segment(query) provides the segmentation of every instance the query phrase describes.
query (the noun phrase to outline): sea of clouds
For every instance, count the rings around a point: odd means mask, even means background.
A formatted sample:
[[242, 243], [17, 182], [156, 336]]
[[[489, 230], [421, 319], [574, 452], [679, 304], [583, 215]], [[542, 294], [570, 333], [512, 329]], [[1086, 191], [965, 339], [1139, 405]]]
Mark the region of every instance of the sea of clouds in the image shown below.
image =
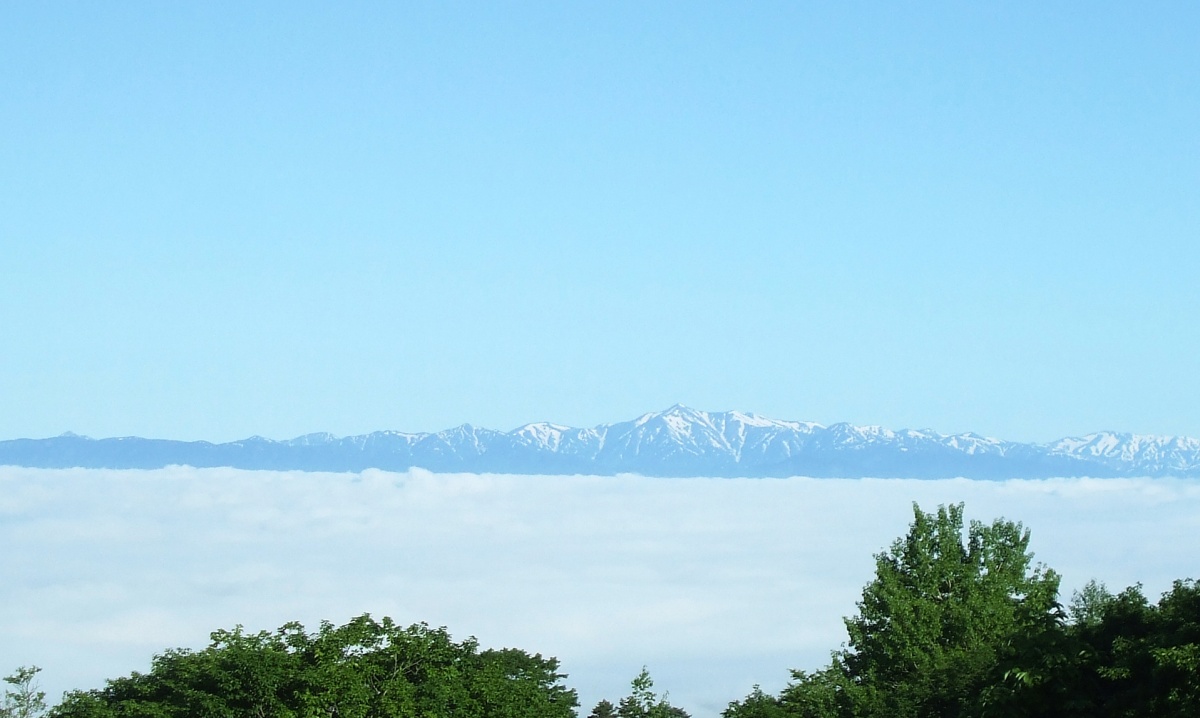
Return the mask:
[[1067, 479], [1037, 481], [764, 479], [435, 475], [426, 472], [338, 474], [173, 467], [154, 471], [46, 470], [2, 467], [0, 483], [0, 674], [27, 663], [42, 666], [42, 685], [55, 701], [65, 689], [100, 687], [104, 679], [148, 668], [151, 655], [169, 647], [203, 647], [216, 628], [272, 629], [295, 619], [314, 629], [323, 618], [339, 623], [361, 613], [446, 626], [457, 639], [474, 634], [485, 647], [511, 646], [558, 657], [581, 698], [583, 716], [599, 698], [619, 699], [643, 664], [672, 701], [698, 716], [714, 716], [757, 683], [772, 692], [785, 685], [789, 668], [817, 669], [845, 639], [841, 616], [853, 614], [862, 586], [873, 577], [874, 556], [907, 530], [914, 500], [929, 511], [941, 504], [965, 501], [967, 517], [987, 521], [1002, 516], [1030, 526], [1035, 557], [1063, 575], [1064, 601], [1092, 577], [1116, 590], [1140, 581], [1153, 599], [1175, 579], [1200, 576], [1200, 481]]

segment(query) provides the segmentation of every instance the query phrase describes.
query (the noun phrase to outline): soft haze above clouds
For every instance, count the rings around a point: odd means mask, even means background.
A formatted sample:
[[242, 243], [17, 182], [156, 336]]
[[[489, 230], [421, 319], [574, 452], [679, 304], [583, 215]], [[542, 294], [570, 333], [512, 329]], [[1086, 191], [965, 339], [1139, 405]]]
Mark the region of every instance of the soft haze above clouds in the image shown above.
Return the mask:
[[1063, 574], [1064, 598], [1093, 577], [1116, 589], [1141, 581], [1153, 598], [1175, 579], [1196, 575], [1194, 557], [1200, 549], [1200, 485], [1178, 480], [921, 481], [893, 480], [753, 480], [441, 475], [410, 473], [319, 474], [176, 468], [151, 471], [40, 470], [0, 468], [0, 605], [0, 671], [35, 662], [53, 699], [67, 688], [97, 687], [103, 679], [147, 668], [152, 654], [174, 646], [201, 647], [216, 628], [272, 629], [295, 619], [314, 629], [322, 618], [342, 622], [363, 612], [447, 626], [457, 638], [475, 634], [485, 646], [512, 646], [559, 657], [588, 710], [600, 697], [620, 698], [643, 663], [676, 703], [701, 716], [715, 716], [728, 701], [744, 696], [755, 682], [777, 691], [791, 668], [816, 669], [845, 638], [842, 623], [875, 570], [872, 556], [906, 532], [914, 499], [929, 511], [940, 503], [965, 501], [968, 518], [1021, 520], [1032, 529], [1035, 557]]
[[75, 433], [213, 440], [381, 430], [435, 431], [464, 422], [505, 430], [533, 420], [591, 427], [681, 402], [709, 410], [740, 409], [778, 418], [965, 431], [1038, 442], [1099, 429], [1200, 435], [1195, 236], [1200, 225], [1200, 11], [1194, 3], [961, 4], [627, 3], [178, 3], [12, 4], [0, 10], [0, 393], [0, 439]]

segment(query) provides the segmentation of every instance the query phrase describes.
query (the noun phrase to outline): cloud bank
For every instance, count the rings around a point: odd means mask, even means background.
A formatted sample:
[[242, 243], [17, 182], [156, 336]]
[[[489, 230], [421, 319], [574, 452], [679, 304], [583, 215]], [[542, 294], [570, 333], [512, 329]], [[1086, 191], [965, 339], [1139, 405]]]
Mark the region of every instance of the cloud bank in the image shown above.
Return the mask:
[[46, 470], [0, 467], [0, 672], [33, 662], [43, 667], [43, 686], [54, 700], [66, 689], [98, 687], [105, 678], [147, 668], [152, 654], [173, 646], [202, 647], [215, 628], [272, 629], [289, 620], [341, 622], [363, 612], [448, 626], [457, 639], [474, 634], [486, 647], [512, 646], [559, 657], [586, 710], [600, 697], [619, 698], [643, 663], [674, 702], [701, 716], [714, 715], [757, 683], [776, 691], [787, 680], [787, 668], [818, 668], [845, 638], [840, 618], [852, 612], [862, 587], [873, 576], [873, 555], [907, 530], [913, 500], [926, 508], [965, 500], [968, 517], [989, 520], [1002, 515], [1031, 527], [1036, 558], [1062, 573], [1065, 596], [1093, 577], [1116, 589], [1140, 581], [1154, 597], [1175, 579], [1196, 575], [1192, 558], [1200, 551], [1200, 482], [1166, 479], [1085, 479], [990, 482], [959, 480], [715, 479], [438, 475], [423, 472], [340, 474], [172, 468], [150, 471]]

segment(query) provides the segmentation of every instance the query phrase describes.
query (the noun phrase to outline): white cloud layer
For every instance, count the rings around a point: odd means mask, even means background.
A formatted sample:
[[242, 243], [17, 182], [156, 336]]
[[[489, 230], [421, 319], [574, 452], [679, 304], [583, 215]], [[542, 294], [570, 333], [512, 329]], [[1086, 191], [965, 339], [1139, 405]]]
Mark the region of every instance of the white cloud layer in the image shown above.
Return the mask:
[[773, 692], [785, 684], [788, 668], [816, 668], [844, 639], [842, 622], [873, 572], [873, 555], [907, 530], [913, 500], [927, 508], [963, 500], [970, 518], [1008, 517], [1032, 528], [1035, 557], [1063, 574], [1064, 596], [1094, 577], [1117, 589], [1138, 581], [1154, 597], [1175, 579], [1193, 576], [1200, 547], [1200, 482], [1176, 480], [922, 481], [898, 480], [763, 480], [431, 475], [425, 472], [336, 474], [171, 468], [153, 471], [41, 470], [3, 467], [0, 475], [0, 672], [33, 662], [43, 667], [43, 685], [55, 700], [64, 689], [98, 687], [105, 678], [147, 668], [152, 654], [174, 646], [202, 647], [211, 630], [240, 624], [257, 631], [298, 619], [313, 629], [322, 618], [340, 622], [363, 612], [447, 626], [457, 638], [475, 634], [485, 646], [512, 646], [560, 658], [587, 711], [600, 697], [619, 698], [643, 663], [674, 702], [701, 716], [713, 716], [757, 682]]

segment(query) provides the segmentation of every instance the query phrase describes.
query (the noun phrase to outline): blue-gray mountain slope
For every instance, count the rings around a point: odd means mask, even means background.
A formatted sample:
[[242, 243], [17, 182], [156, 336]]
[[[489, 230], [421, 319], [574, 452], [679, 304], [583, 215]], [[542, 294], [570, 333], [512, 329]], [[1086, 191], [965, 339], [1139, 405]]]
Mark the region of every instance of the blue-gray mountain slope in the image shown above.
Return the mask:
[[68, 467], [146, 469], [175, 465], [253, 469], [325, 471], [402, 470], [418, 467], [437, 472], [609, 475], [627, 472], [649, 476], [786, 477], [1007, 478], [1161, 476], [1200, 477], [1200, 440], [1182, 437], [1162, 437], [1105, 432], [1043, 444], [1010, 442], [969, 434], [945, 435], [929, 430], [891, 430], [875, 427], [774, 420], [739, 412], [710, 413], [677, 406], [630, 421], [584, 429], [537, 422], [506, 433], [467, 425], [434, 433], [381, 432], [342, 438], [316, 433], [281, 442], [257, 437], [221, 444], [122, 437], [97, 440], [68, 434], [53, 438], [0, 441], [0, 465], [52, 468]]

